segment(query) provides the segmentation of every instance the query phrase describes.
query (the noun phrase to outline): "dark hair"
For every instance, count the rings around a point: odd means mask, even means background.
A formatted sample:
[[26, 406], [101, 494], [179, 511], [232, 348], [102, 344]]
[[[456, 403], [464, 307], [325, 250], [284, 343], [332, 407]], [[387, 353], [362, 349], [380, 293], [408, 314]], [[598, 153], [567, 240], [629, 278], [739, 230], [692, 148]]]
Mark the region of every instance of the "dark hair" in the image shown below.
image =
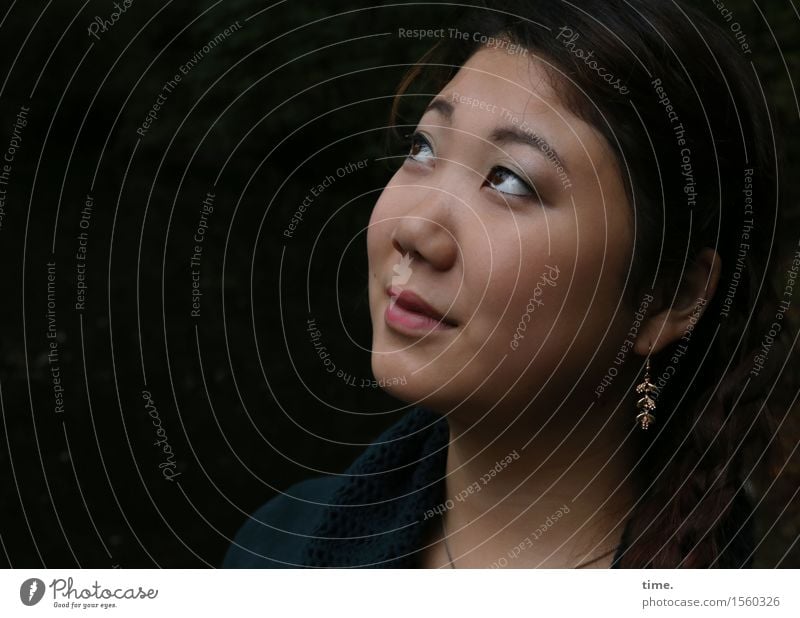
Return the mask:
[[786, 359], [789, 325], [772, 277], [778, 258], [778, 154], [769, 106], [753, 68], [743, 57], [734, 33], [721, 29], [696, 9], [671, 0], [529, 0], [480, 3], [466, 12], [457, 28], [470, 36], [441, 39], [406, 75], [393, 102], [392, 121], [395, 125], [412, 87], [423, 81], [433, 86], [425, 96], [438, 92], [466, 61], [491, 38], [504, 40], [541, 60], [568, 109], [598, 129], [617, 156], [632, 211], [636, 239], [624, 293], [631, 308], [648, 292], [655, 297], [648, 313], [669, 306], [677, 293], [685, 265], [704, 247], [714, 248], [721, 258], [721, 276], [715, 294], [674, 363], [681, 339], [652, 357], [654, 378], [663, 364], [672, 364], [674, 372], [662, 382], [655, 426], [637, 435], [641, 450], [636, 472], [642, 494], [629, 519], [620, 567], [749, 567], [753, 556], [752, 502], [747, 479], [767, 452], [775, 456], [777, 418], [765, 403], [770, 385], [780, 377], [780, 364]]

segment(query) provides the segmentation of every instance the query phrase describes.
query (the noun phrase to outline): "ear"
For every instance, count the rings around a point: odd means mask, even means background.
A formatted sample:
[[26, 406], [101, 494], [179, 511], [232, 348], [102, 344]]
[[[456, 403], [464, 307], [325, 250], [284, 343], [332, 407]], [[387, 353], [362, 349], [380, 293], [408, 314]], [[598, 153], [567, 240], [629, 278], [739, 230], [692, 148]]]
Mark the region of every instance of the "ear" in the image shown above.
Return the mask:
[[677, 296], [673, 304], [647, 319], [641, 328], [634, 346], [634, 351], [644, 357], [649, 353], [656, 353], [668, 345], [684, 336], [698, 321], [713, 297], [717, 287], [721, 270], [721, 259], [714, 249], [706, 247], [699, 252], [693, 262], [687, 265]]

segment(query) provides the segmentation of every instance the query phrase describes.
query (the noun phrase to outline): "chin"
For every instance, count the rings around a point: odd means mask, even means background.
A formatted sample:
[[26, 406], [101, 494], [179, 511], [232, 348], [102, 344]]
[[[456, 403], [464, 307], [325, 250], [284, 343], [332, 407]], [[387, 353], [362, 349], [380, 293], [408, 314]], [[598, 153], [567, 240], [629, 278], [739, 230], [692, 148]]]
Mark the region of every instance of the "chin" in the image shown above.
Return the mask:
[[409, 362], [404, 362], [405, 352], [381, 348], [373, 350], [371, 361], [372, 373], [380, 388], [393, 397], [397, 399], [413, 405], [427, 405], [431, 400], [432, 395], [441, 384], [431, 384], [431, 371], [413, 373], [419, 367], [409, 366]]
[[377, 349], [373, 348], [371, 359], [371, 365], [373, 376], [380, 388], [394, 397], [404, 401], [413, 401], [413, 396], [409, 396], [409, 391], [413, 389], [411, 383], [410, 371], [408, 371], [397, 362], [397, 355], [403, 355], [386, 348]]
[[372, 370], [374, 378], [382, 390], [394, 398], [413, 406], [422, 406], [432, 411], [442, 414], [458, 406], [463, 402], [463, 392], [454, 380], [443, 386], [447, 381], [431, 366], [415, 374], [416, 366], [412, 367], [403, 362], [399, 362], [403, 352], [398, 352], [394, 354], [372, 354]]

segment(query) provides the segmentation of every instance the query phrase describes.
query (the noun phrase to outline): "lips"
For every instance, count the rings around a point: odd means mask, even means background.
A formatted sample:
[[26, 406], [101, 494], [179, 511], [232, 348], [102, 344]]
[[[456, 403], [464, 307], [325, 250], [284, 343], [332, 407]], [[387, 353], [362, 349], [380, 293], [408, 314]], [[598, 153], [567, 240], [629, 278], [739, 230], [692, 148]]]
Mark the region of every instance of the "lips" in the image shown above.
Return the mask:
[[392, 325], [407, 329], [417, 330], [444, 329], [456, 326], [455, 322], [438, 311], [419, 296], [410, 290], [402, 290], [397, 287], [391, 286], [387, 289], [387, 293], [390, 297], [390, 303], [387, 309], [387, 319]]

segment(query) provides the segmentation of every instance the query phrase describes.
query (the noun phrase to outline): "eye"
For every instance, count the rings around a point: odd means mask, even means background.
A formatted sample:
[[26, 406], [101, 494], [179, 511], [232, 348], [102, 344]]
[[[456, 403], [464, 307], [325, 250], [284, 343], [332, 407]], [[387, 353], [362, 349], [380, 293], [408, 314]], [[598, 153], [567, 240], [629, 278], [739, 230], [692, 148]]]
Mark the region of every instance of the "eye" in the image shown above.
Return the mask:
[[487, 177], [486, 181], [491, 188], [501, 193], [515, 196], [524, 197], [534, 196], [535, 192], [520, 176], [503, 167], [496, 166], [492, 169]]
[[432, 147], [430, 143], [425, 136], [420, 133], [414, 133], [411, 139], [411, 146], [407, 158], [421, 163], [425, 163], [430, 161], [435, 158]]

